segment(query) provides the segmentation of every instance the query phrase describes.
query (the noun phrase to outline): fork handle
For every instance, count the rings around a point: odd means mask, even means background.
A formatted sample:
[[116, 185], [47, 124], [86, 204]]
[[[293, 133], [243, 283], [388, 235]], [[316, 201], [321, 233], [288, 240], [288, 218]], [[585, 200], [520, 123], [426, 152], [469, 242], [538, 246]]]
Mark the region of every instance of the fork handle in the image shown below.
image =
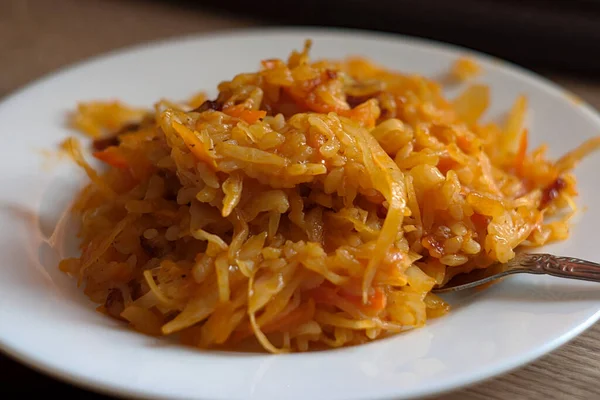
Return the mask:
[[518, 261], [521, 266], [526, 268], [527, 272], [539, 274], [546, 274], [559, 277], [600, 282], [600, 264], [577, 258], [556, 256], [549, 254], [542, 253], [538, 254], [521, 254]]

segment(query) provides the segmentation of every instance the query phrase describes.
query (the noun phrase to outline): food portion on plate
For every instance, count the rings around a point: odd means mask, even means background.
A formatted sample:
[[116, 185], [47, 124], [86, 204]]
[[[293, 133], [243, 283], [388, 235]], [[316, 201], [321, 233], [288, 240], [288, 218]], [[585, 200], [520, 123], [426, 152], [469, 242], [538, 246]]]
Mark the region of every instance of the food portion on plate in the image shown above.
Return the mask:
[[[126, 322], [139, 331], [153, 335], [178, 335], [183, 343], [202, 348], [236, 348], [258, 343], [271, 352], [301, 351], [358, 344], [424, 325], [427, 319], [443, 316], [450, 306], [430, 291], [456, 274], [510, 260], [518, 247], [533, 247], [568, 238], [569, 220], [575, 211], [576, 181], [571, 171], [580, 159], [600, 146], [600, 138], [591, 139], [555, 161], [547, 159], [545, 146], [529, 150], [526, 122], [527, 97], [518, 97], [503, 126], [481, 121], [491, 97], [487, 86], [472, 83], [456, 99], [445, 99], [440, 85], [422, 76], [401, 74], [360, 58], [310, 62], [308, 41], [302, 52], [293, 51], [288, 60], [264, 59], [258, 72], [242, 73], [218, 85], [219, 95], [212, 101], [201, 94], [182, 104], [161, 100], [150, 110], [130, 108], [118, 102], [81, 103], [72, 118], [73, 126], [93, 137], [93, 156], [107, 165], [100, 173], [90, 166], [78, 141], [73, 138], [64, 143], [72, 158], [85, 170], [91, 181], [76, 197], [72, 210], [80, 219], [81, 257], [62, 260], [60, 269], [77, 278], [101, 312]], [[465, 79], [480, 72], [477, 64], [456, 64], [454, 74]]]

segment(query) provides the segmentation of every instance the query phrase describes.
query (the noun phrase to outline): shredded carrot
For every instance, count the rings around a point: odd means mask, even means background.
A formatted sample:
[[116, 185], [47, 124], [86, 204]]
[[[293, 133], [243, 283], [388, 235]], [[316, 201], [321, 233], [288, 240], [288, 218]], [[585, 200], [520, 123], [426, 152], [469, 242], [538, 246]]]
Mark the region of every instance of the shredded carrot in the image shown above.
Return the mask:
[[217, 166], [216, 161], [212, 157], [205, 145], [198, 137], [194, 132], [182, 124], [176, 121], [171, 124], [175, 130], [181, 137], [191, 152], [200, 160], [204, 162], [214, 170]]
[[249, 124], [255, 123], [266, 116], [266, 111], [260, 110], [249, 110], [245, 108], [244, 104], [240, 104], [235, 106], [224, 108], [223, 112], [233, 117], [239, 118], [243, 120]]
[[366, 303], [363, 303], [362, 296], [338, 293], [337, 290], [325, 287], [320, 287], [310, 292], [310, 297], [312, 298], [318, 303], [333, 305], [338, 305], [336, 300], [341, 299], [346, 300], [363, 313], [370, 314], [375, 314], [384, 309], [387, 304], [387, 297], [383, 289], [379, 287], [375, 288], [373, 293], [368, 296]]
[[283, 88], [283, 91], [288, 94], [301, 109], [322, 113], [334, 112], [340, 115], [346, 116], [351, 110], [347, 103], [334, 103], [328, 102], [318, 95], [318, 89], [331, 80], [336, 78], [337, 74], [332, 74], [331, 71], [322, 71], [320, 75], [313, 79], [309, 79], [302, 81], [296, 81], [294, 85]]
[[451, 169], [457, 165], [456, 161], [450, 157], [442, 156], [444, 157], [440, 157], [437, 167], [444, 176]]
[[250, 124], [254, 123], [263, 118], [266, 116], [266, 111], [260, 110], [255, 111], [251, 110], [245, 110], [241, 115], [240, 117], [248, 123]]
[[468, 153], [471, 147], [471, 143], [467, 137], [465, 136], [457, 136], [456, 139], [456, 143], [460, 149]]
[[111, 146], [101, 151], [94, 152], [93, 156], [98, 159], [113, 167], [123, 169], [127, 169], [129, 165], [128, 160], [124, 156], [122, 152], [119, 148], [115, 146]]
[[519, 146], [515, 159], [515, 168], [518, 176], [522, 177], [524, 170], [524, 163], [526, 155], [528, 144], [528, 130], [524, 129], [520, 139]]
[[283, 89], [303, 111], [312, 111], [322, 113], [337, 112], [341, 114], [342, 110], [332, 105], [323, 102], [317, 101], [315, 94], [311, 91], [307, 91], [300, 88], [294, 87], [286, 87]]
[[368, 312], [378, 312], [386, 308], [387, 302], [387, 297], [383, 289], [376, 287], [373, 294], [369, 295], [368, 299], [366, 304], [363, 303], [361, 296], [344, 295], [346, 298], [358, 307], [360, 307], [363, 311]]
[[238, 104], [238, 105], [226, 107], [223, 108], [223, 113], [224, 113], [233, 117], [235, 117], [239, 118], [243, 111], [247, 110], [246, 106], [243, 104]]
[[367, 101], [344, 113], [347, 117], [355, 121], [360, 123], [364, 126], [368, 128], [373, 128], [380, 115], [380, 109], [378, 105], [376, 100], [372, 99]]

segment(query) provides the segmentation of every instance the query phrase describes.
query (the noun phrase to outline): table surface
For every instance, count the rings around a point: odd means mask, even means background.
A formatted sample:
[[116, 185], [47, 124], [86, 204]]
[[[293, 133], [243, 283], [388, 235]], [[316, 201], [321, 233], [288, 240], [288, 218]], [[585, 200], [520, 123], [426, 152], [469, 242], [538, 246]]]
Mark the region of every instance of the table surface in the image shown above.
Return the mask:
[[[255, 21], [227, 15], [217, 15], [197, 8], [187, 9], [163, 2], [124, 0], [0, 0], [0, 99], [29, 82], [69, 64], [113, 49], [151, 40], [193, 33], [198, 33], [261, 25], [261, 21]], [[542, 398], [549, 399], [585, 399], [600, 398], [600, 353], [594, 350], [600, 349], [600, 324], [596, 324], [578, 338], [554, 352], [529, 365], [505, 375], [437, 398], [441, 400], [510, 399]], [[101, 397], [46, 378], [0, 355], [0, 386], [4, 389], [18, 389], [22, 394], [31, 388], [74, 393], [81, 398], [97, 398]], [[544, 75], [570, 90], [595, 107], [600, 109], [600, 81], [592, 81], [551, 74]]]

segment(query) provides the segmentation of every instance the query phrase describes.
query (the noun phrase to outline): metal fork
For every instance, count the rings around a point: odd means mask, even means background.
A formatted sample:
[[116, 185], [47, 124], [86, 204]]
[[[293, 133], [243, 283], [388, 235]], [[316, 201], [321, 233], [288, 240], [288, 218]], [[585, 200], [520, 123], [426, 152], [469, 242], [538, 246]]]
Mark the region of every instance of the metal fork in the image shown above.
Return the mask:
[[509, 275], [520, 273], [537, 274], [545, 274], [563, 278], [600, 282], [600, 264], [581, 259], [570, 257], [564, 257], [540, 253], [536, 254], [528, 253], [520, 253], [507, 263], [496, 263], [485, 269], [477, 269], [471, 272], [457, 275], [451, 279], [444, 285], [438, 288], [434, 288], [433, 292], [437, 293], [452, 292], [471, 288], [491, 282]]

